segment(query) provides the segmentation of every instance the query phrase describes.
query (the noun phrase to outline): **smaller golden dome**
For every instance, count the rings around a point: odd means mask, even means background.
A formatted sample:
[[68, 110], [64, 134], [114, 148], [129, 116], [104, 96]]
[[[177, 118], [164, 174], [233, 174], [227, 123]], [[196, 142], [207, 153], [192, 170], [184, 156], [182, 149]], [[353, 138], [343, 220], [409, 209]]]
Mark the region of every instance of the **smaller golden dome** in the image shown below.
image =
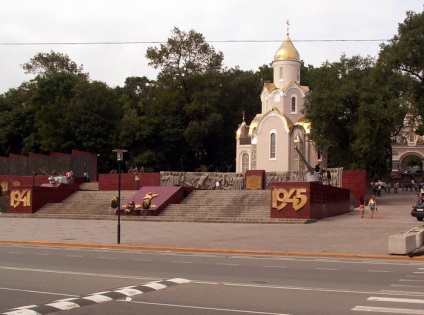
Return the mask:
[[287, 35], [283, 43], [277, 51], [275, 55], [274, 60], [289, 60], [300, 61], [300, 56], [298, 52], [294, 46], [289, 36], [290, 35]]

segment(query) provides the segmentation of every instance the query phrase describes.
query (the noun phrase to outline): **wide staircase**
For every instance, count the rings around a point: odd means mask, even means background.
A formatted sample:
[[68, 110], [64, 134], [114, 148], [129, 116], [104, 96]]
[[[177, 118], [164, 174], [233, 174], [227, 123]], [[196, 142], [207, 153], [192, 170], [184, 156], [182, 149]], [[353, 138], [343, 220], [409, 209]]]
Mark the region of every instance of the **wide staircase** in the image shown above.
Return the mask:
[[[156, 221], [169, 222], [200, 222], [233, 223], [291, 223], [296, 224], [313, 222], [312, 220], [294, 219], [270, 219], [270, 191], [266, 190], [261, 191], [243, 190], [195, 190], [179, 204], [170, 204], [157, 216], [125, 215], [119, 216], [124, 220]], [[75, 193], [60, 203], [49, 203], [35, 213], [26, 215], [18, 214], [8, 214], [7, 216], [21, 217], [49, 218], [111, 220], [116, 219], [115, 211], [110, 207], [111, 198], [117, 195], [117, 191], [98, 191], [97, 183], [87, 183], [80, 186], [82, 190]], [[136, 192], [132, 191], [121, 191], [122, 204]]]

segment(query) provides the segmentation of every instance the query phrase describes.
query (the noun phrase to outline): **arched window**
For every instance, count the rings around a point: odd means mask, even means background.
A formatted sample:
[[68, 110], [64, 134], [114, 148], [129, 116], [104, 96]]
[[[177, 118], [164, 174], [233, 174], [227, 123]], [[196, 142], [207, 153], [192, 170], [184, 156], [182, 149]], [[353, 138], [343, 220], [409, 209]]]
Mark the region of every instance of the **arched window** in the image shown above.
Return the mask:
[[276, 136], [275, 132], [272, 132], [270, 135], [270, 159], [275, 159], [276, 157]]
[[279, 93], [275, 93], [274, 96], [274, 103], [280, 102], [280, 94]]
[[291, 101], [291, 111], [292, 113], [296, 113], [296, 97], [294, 96], [292, 96]]
[[279, 79], [282, 80], [283, 80], [283, 67], [280, 67], [279, 70]]
[[249, 169], [249, 154], [247, 153], [243, 153], [242, 158], [242, 173], [245, 173], [247, 169], [248, 171]]

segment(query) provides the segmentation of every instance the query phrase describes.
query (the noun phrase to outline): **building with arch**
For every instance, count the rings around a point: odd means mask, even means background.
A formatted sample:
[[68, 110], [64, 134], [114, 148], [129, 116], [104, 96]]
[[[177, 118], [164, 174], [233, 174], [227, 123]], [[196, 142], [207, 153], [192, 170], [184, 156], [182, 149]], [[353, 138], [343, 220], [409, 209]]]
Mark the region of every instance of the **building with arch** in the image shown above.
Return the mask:
[[326, 162], [315, 150], [314, 142], [311, 137], [311, 127], [310, 122], [306, 120], [303, 113], [305, 97], [309, 91], [309, 87], [301, 85], [300, 78], [300, 71], [301, 65], [300, 56], [293, 44], [287, 29], [287, 34], [282, 44], [276, 52], [272, 63], [273, 73], [273, 82], [265, 82], [260, 95], [261, 103], [261, 113], [257, 114], [248, 125], [243, 114], [243, 122], [238, 127], [236, 135], [236, 172], [243, 173], [247, 170], [264, 170], [268, 172], [276, 172], [294, 170], [305, 170], [306, 166], [301, 157], [295, 149], [297, 147], [307, 162], [313, 166], [319, 163], [326, 168]]
[[410, 113], [405, 116], [401, 131], [396, 135], [392, 137], [392, 172], [410, 172], [411, 170], [416, 171], [422, 171], [424, 156], [424, 138], [416, 133], [417, 129], [422, 123], [421, 117], [417, 117]]

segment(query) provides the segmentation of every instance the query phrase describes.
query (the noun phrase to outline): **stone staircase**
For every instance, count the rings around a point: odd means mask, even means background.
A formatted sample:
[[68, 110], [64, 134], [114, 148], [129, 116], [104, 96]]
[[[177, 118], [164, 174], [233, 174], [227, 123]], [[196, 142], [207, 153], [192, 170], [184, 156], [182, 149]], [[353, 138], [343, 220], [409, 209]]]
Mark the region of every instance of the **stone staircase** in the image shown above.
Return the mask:
[[[121, 220], [128, 220], [174, 222], [246, 223], [289, 223], [298, 224], [315, 222], [315, 220], [291, 219], [270, 219], [270, 190], [261, 191], [243, 190], [195, 190], [180, 204], [170, 204], [157, 216], [121, 215]], [[2, 216], [13, 217], [53, 218], [72, 219], [116, 220], [116, 216], [110, 206], [111, 197], [117, 196], [117, 191], [98, 191], [97, 183], [85, 183], [80, 186], [83, 191], [78, 191], [60, 203], [51, 203], [46, 205], [34, 214], [6, 214]], [[133, 195], [136, 191], [121, 191], [121, 197], [122, 203]]]

